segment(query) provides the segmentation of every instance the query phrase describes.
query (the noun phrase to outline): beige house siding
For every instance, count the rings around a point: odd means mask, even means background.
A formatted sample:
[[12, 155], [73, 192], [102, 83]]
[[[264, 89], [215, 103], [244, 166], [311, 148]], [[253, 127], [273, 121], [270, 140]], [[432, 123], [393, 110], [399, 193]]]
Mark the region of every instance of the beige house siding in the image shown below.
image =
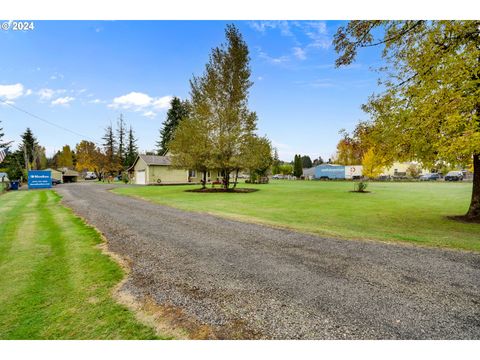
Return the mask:
[[[389, 176], [393, 176], [397, 174], [398, 173], [406, 173], [409, 166], [413, 164], [414, 165], [420, 166], [420, 164], [409, 162], [405, 162], [401, 163], [399, 162], [395, 162], [390, 168], [384, 169], [382, 175]], [[425, 169], [421, 169], [421, 174], [428, 173], [429, 171]]]
[[170, 166], [165, 166], [149, 165], [147, 173], [147, 180], [149, 184], [165, 183], [184, 183], [188, 182], [188, 171], [180, 169], [175, 169]]

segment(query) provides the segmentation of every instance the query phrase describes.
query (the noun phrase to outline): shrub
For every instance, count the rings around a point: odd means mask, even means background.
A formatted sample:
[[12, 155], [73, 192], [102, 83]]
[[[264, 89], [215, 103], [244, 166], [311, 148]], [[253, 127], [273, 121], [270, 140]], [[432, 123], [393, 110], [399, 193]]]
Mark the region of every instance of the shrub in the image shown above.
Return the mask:
[[355, 182], [354, 185], [354, 191], [357, 192], [365, 192], [367, 187], [368, 187], [368, 183], [361, 181], [359, 182]]

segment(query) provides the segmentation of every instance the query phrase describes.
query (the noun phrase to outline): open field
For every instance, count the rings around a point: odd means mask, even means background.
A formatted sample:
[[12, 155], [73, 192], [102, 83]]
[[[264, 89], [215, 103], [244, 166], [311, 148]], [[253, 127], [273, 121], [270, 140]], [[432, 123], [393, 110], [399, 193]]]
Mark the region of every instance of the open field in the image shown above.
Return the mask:
[[101, 238], [93, 228], [87, 226], [69, 210], [59, 204], [59, 196], [52, 191], [16, 191], [0, 196], [0, 339], [150, 339], [157, 338], [153, 329], [140, 324], [129, 310], [115, 302], [111, 295], [113, 287], [120, 282], [124, 274], [120, 267], [95, 246], [101, 243]]
[[284, 227], [325, 236], [353, 239], [371, 239], [389, 241], [401, 241], [417, 244], [480, 251], [480, 225], [461, 223], [446, 218], [446, 216], [464, 214], [468, 208], [472, 183], [370, 183], [368, 189], [371, 193], [362, 194], [348, 192], [354, 188], [352, 182], [284, 181], [278, 180], [266, 185], [248, 185], [248, 187], [257, 187], [261, 191], [245, 194], [212, 193], [206, 194], [185, 191], [199, 186], [131, 186], [114, 189], [115, 193], [143, 198], [158, 203], [186, 210], [209, 213], [235, 219], [255, 222]]

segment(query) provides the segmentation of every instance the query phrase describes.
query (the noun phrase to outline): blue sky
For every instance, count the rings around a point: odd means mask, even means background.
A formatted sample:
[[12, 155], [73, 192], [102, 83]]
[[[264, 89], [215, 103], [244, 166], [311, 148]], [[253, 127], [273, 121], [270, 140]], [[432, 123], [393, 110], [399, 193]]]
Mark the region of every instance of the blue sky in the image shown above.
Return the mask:
[[[34, 30], [21, 32], [0, 30], [0, 47], [2, 51], [0, 62], [0, 97], [18, 107], [100, 143], [104, 128], [111, 123], [115, 124], [120, 112], [135, 131], [141, 151], [154, 149], [171, 95], [188, 98], [190, 77], [201, 74], [211, 49], [224, 41], [225, 21], [36, 21]], [[331, 43], [332, 36], [343, 22], [331, 21], [235, 21], [250, 48], [253, 86], [250, 95], [250, 108], [259, 114], [258, 133], [269, 137], [278, 149], [281, 160], [292, 160], [295, 152], [328, 159], [334, 152], [341, 128], [353, 129], [358, 120], [367, 118], [359, 108], [373, 92], [378, 91], [376, 74], [369, 67], [379, 65], [381, 49], [373, 48], [360, 52], [355, 64], [347, 68], [334, 69], [336, 54]], [[0, 104], [0, 121], [7, 138], [18, 144], [19, 136], [29, 126], [50, 155], [65, 144], [74, 146], [83, 138], [26, 115], [4, 104]]]

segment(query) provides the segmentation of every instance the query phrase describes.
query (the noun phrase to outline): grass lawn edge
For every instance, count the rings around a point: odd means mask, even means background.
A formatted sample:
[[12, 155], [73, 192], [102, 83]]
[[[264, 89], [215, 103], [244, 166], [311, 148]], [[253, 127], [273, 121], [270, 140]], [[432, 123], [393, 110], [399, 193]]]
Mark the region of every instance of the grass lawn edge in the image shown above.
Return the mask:
[[101, 241], [96, 247], [102, 254], [114, 262], [123, 272], [123, 278], [110, 290], [112, 299], [132, 312], [138, 322], [155, 330], [156, 335], [163, 339], [172, 340], [176, 340], [189, 339], [190, 337], [188, 333], [185, 329], [172, 326], [168, 319], [163, 319], [163, 314], [161, 309], [156, 309], [151, 305], [138, 300], [130, 293], [122, 288], [124, 284], [128, 281], [128, 277], [131, 272], [131, 267], [128, 259], [116, 253], [109, 250], [108, 245], [108, 240], [96, 227], [92, 225], [83, 217], [77, 214], [69, 207], [63, 203], [63, 197], [55, 191], [55, 193], [60, 199], [59, 205], [63, 207], [74, 217], [78, 219], [87, 227], [91, 229], [97, 234]]
[[[116, 192], [116, 188], [108, 189], [108, 191], [120, 196], [130, 197], [149, 202], [150, 203], [167, 207], [183, 211], [202, 214], [206, 214], [230, 220], [266, 226], [281, 230], [287, 230], [315, 236], [320, 237], [325, 237], [337, 240], [356, 241], [360, 241], [410, 247], [418, 247], [430, 249], [436, 249], [465, 252], [470, 253], [479, 253], [480, 250], [468, 249], [449, 246], [436, 245], [427, 243], [415, 243], [405, 240], [392, 238], [388, 239], [371, 237], [357, 236], [353, 238], [344, 236], [326, 231], [311, 231], [291, 226], [287, 224], [280, 224], [256, 218], [251, 216], [225, 213], [212, 211], [207, 211], [187, 210], [179, 206], [168, 204], [164, 204], [141, 196]], [[448, 217], [448, 221], [459, 221]]]

